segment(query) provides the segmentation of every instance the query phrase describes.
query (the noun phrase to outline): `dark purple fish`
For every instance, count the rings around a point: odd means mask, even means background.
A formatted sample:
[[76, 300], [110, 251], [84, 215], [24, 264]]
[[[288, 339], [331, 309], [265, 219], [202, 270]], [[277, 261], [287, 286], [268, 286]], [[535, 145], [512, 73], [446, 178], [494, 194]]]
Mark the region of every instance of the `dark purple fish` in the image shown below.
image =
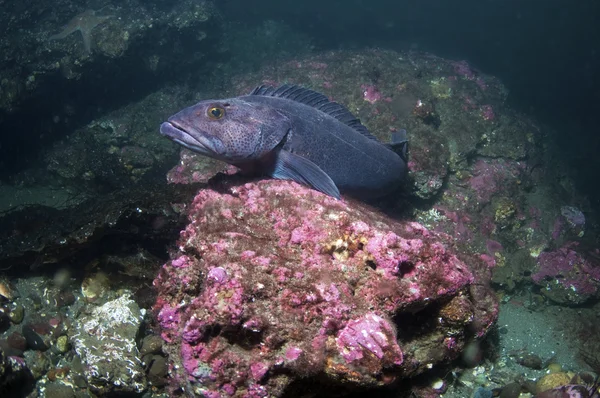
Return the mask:
[[265, 175], [279, 179], [293, 180], [340, 199], [340, 192], [361, 198], [376, 198], [392, 192], [404, 181], [407, 170], [406, 151], [407, 139], [405, 129], [392, 134], [392, 143], [388, 145], [380, 143], [344, 106], [330, 101], [322, 94], [296, 86], [285, 85], [278, 88], [259, 86], [249, 95], [227, 99], [202, 101], [171, 116], [160, 128], [161, 134], [195, 152], [239, 167], [243, 172]]

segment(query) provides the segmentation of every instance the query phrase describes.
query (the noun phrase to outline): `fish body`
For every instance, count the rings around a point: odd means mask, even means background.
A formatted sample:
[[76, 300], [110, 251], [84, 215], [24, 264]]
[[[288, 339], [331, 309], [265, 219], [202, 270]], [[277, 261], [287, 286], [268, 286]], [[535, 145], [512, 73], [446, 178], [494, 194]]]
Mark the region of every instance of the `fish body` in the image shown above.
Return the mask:
[[382, 144], [342, 105], [330, 101], [321, 94], [301, 87], [284, 85], [278, 88], [261, 86], [255, 89], [250, 95], [218, 100], [206, 100], [184, 109], [171, 117], [161, 125], [160, 133], [172, 140], [200, 154], [227, 162], [238, 167], [244, 172], [297, 181], [339, 199], [341, 192], [360, 198], [374, 198], [385, 195], [398, 187], [405, 178], [407, 169], [406, 152], [406, 132], [402, 130], [392, 136], [392, 146]]

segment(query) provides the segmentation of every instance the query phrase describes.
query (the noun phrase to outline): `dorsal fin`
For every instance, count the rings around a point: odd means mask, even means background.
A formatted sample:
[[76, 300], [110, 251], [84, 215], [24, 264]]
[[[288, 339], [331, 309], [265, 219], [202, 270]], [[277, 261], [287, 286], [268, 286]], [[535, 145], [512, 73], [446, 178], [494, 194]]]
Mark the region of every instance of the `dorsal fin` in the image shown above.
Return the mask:
[[294, 85], [289, 85], [285, 84], [277, 88], [270, 86], [262, 85], [255, 88], [249, 95], [271, 96], [289, 99], [315, 108], [333, 117], [352, 128], [361, 134], [368, 138], [378, 141], [378, 139], [370, 133], [366, 127], [344, 106], [338, 103], [331, 101], [325, 96], [315, 91]]

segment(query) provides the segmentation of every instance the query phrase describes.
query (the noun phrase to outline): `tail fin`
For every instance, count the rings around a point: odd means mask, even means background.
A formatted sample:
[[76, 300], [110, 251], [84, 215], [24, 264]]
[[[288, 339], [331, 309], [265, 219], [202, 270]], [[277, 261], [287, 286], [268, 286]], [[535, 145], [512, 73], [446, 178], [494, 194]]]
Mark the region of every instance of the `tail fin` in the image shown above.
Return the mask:
[[391, 137], [391, 143], [387, 146], [398, 154], [407, 164], [408, 162], [408, 141], [407, 132], [404, 128], [398, 131], [392, 132]]

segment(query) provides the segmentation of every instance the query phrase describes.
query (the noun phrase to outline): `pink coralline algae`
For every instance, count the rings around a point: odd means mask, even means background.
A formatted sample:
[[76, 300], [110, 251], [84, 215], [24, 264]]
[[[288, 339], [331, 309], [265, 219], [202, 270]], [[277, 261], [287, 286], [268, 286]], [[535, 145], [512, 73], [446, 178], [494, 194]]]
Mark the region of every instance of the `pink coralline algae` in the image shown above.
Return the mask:
[[232, 167], [234, 166], [229, 167], [224, 163], [207, 158], [194, 153], [186, 149], [182, 149], [180, 157], [180, 164], [171, 169], [167, 175], [167, 182], [174, 184], [206, 183], [210, 178], [220, 171], [232, 172]]
[[497, 303], [484, 275], [482, 263], [475, 259], [469, 266], [454, 254], [444, 236], [428, 230], [418, 223], [393, 221], [359, 203], [339, 201], [289, 181], [268, 180], [233, 186], [234, 178], [219, 181], [217, 186], [199, 192], [190, 208], [190, 223], [181, 234], [178, 253], [162, 269], [155, 281], [158, 297], [155, 308], [172, 365], [171, 370], [172, 390], [184, 389], [188, 395], [208, 397], [276, 397], [284, 395], [293, 381], [316, 382], [323, 393], [386, 385], [398, 379], [411, 377], [438, 363], [456, 358], [469, 340], [484, 335], [497, 318]]
[[456, 74], [468, 80], [473, 80], [476, 78], [476, 74], [467, 61], [463, 60], [460, 61], [452, 62], [452, 65]]
[[488, 160], [479, 159], [473, 166], [473, 174], [469, 181], [471, 189], [474, 191], [479, 202], [483, 204], [490, 202], [493, 196], [501, 193], [504, 195], [510, 195], [512, 191], [518, 190], [519, 181], [523, 168], [516, 162], [502, 159]]
[[562, 385], [540, 393], [535, 396], [539, 398], [599, 398], [598, 387], [597, 382], [590, 385], [580, 384], [572, 384]]
[[361, 84], [361, 89], [363, 89], [363, 98], [367, 101], [371, 103], [374, 103], [382, 99], [382, 96], [380, 92], [375, 86], [371, 85], [367, 85], [363, 84], [362, 86]]
[[573, 244], [568, 244], [554, 251], [541, 253], [538, 258], [538, 267], [536, 272], [532, 276], [533, 281], [537, 284], [544, 287], [541, 292], [556, 302], [570, 304], [580, 304], [597, 294], [600, 287], [600, 264], [597, 264], [585, 258], [575, 250]]
[[571, 206], [561, 206], [561, 212], [562, 220], [572, 234], [577, 237], [581, 237], [584, 235], [585, 223], [585, 216], [580, 210], [575, 207]]
[[483, 119], [487, 121], [491, 121], [495, 120], [496, 116], [492, 106], [490, 105], [482, 105], [480, 108], [481, 115]]
[[494, 256], [495, 256], [503, 251], [503, 247], [501, 243], [497, 241], [489, 239], [486, 242], [486, 249], [489, 255]]
[[502, 244], [499, 242], [494, 240], [488, 239], [486, 242], [486, 249], [487, 253], [483, 253], [479, 256], [482, 261], [490, 268], [495, 267], [497, 258], [501, 255], [502, 251], [504, 250]]
[[[477, 72], [471, 67], [467, 61], [463, 60], [459, 61], [451, 62], [454, 72], [459, 76], [467, 80], [474, 81], [481, 91], [486, 91], [489, 87], [488, 83], [483, 77], [479, 76]], [[456, 76], [450, 76], [452, 78]], [[491, 110], [491, 106], [487, 105], [489, 106]]]
[[336, 340], [340, 355], [348, 362], [360, 361], [369, 359], [377, 361], [382, 360], [385, 355], [389, 356], [388, 362], [398, 365], [402, 364], [403, 359], [402, 352], [395, 338], [396, 334], [394, 328], [384, 319], [372, 313], [368, 313], [361, 318], [348, 322], [345, 328], [338, 333]]

